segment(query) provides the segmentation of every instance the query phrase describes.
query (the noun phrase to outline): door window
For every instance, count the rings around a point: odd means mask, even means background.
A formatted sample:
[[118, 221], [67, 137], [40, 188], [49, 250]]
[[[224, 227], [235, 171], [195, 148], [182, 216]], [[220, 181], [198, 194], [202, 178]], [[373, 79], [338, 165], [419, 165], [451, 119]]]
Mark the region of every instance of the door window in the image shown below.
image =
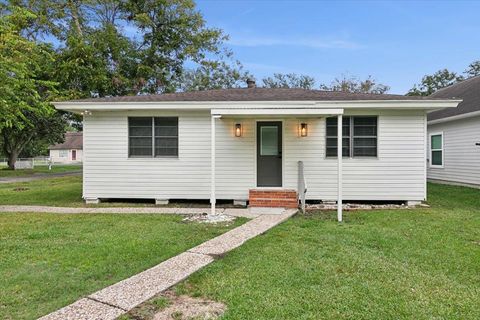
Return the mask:
[[261, 137], [260, 154], [263, 156], [276, 156], [279, 154], [278, 141], [278, 126], [261, 126], [261, 134], [260, 139]]

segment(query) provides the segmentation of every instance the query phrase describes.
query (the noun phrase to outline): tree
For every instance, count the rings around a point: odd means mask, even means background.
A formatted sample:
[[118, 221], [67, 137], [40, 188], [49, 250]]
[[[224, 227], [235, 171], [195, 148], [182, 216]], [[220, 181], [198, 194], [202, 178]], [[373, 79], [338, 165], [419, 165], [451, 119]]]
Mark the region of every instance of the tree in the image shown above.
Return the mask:
[[412, 96], [427, 96], [442, 88], [449, 86], [457, 82], [464, 80], [464, 77], [454, 72], [452, 72], [447, 69], [443, 69], [436, 72], [432, 75], [425, 75], [422, 79], [420, 84], [417, 84], [406, 94]]
[[219, 29], [207, 27], [202, 15], [195, 9], [195, 3], [191, 0], [128, 0], [122, 7], [128, 22], [133, 24], [141, 33], [141, 39], [137, 48], [139, 55], [139, 61], [137, 77], [138, 93], [155, 93], [172, 92], [176, 90], [175, 85], [182, 76], [185, 62], [189, 61], [200, 64], [207, 60], [208, 56], [221, 54], [226, 49], [222, 47], [223, 41], [227, 40], [227, 36]]
[[469, 77], [476, 76], [480, 75], [480, 60], [479, 60], [472, 62], [465, 71], [464, 73]]
[[306, 75], [300, 75], [293, 73], [283, 74], [279, 73], [275, 73], [272, 77], [269, 77], [262, 79], [263, 87], [270, 88], [296, 88], [309, 89], [313, 89], [315, 85], [315, 80], [313, 77]]
[[320, 89], [324, 90], [333, 91], [338, 91], [354, 93], [361, 93], [382, 94], [386, 93], [390, 88], [389, 86], [382, 84], [378, 83], [372, 76], [368, 76], [365, 80], [361, 80], [357, 78], [352, 76], [343, 75], [339, 78], [335, 78], [329, 86], [324, 84], [320, 85]]
[[[56, 116], [55, 110], [48, 102], [56, 95], [55, 83], [49, 80], [48, 73], [52, 70], [54, 61], [52, 48], [48, 45], [36, 43], [27, 39], [21, 35], [22, 30], [37, 17], [30, 12], [20, 7], [12, 7], [9, 14], [0, 16], [0, 84], [0, 126], [1, 144], [4, 152], [8, 159], [8, 166], [13, 170], [16, 159], [25, 146], [44, 133], [43, 128], [51, 129], [52, 124], [59, 120], [53, 120]], [[53, 135], [51, 141], [62, 138]]]
[[243, 67], [240, 62], [236, 61], [231, 65], [224, 61], [211, 61], [200, 64], [202, 65], [197, 68], [184, 71], [178, 82], [179, 82], [177, 86], [180, 91], [190, 91], [216, 89], [238, 88], [243, 87], [246, 81], [251, 75], [247, 72], [243, 70]]

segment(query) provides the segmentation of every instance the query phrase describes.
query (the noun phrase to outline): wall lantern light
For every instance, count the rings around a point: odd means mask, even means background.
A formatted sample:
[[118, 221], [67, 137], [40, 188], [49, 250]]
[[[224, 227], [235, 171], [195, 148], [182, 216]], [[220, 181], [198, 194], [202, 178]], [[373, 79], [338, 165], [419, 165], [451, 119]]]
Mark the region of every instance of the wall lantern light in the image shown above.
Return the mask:
[[242, 135], [242, 125], [240, 123], [236, 123], [235, 126], [235, 137], [241, 137]]
[[300, 137], [306, 137], [308, 134], [308, 127], [307, 123], [301, 123], [300, 126]]

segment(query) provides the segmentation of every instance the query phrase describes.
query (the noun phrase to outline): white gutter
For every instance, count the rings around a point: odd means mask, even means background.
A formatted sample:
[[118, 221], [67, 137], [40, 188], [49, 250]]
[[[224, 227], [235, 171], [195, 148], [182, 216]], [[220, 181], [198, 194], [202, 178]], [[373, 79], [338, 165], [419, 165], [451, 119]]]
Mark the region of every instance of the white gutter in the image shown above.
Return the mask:
[[471, 112], [453, 116], [443, 118], [434, 120], [428, 121], [428, 125], [430, 125], [447, 122], [451, 121], [458, 120], [475, 117], [480, 116], [480, 111], [473, 111], [475, 112]]

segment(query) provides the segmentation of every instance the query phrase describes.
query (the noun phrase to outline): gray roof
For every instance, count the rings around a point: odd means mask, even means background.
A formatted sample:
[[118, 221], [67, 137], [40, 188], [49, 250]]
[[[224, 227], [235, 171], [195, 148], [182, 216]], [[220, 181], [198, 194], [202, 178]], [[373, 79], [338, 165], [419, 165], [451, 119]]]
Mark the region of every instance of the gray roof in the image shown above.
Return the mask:
[[309, 90], [305, 89], [280, 88], [240, 88], [236, 89], [223, 89], [185, 92], [149, 95], [123, 96], [85, 99], [71, 101], [74, 102], [96, 102], [100, 103], [129, 102], [158, 102], [191, 101], [333, 101], [366, 100], [431, 100], [431, 97], [418, 97], [390, 94], [378, 94], [352, 93], [336, 91]]
[[458, 106], [457, 108], [447, 108], [429, 113], [428, 118], [429, 121], [445, 118], [477, 111], [480, 111], [480, 76], [476, 76], [439, 90], [431, 95], [429, 96], [432, 98], [458, 98], [463, 100]]
[[68, 132], [66, 133], [65, 134], [65, 141], [62, 143], [50, 146], [49, 148], [50, 150], [77, 149], [83, 149], [83, 133], [81, 132]]

